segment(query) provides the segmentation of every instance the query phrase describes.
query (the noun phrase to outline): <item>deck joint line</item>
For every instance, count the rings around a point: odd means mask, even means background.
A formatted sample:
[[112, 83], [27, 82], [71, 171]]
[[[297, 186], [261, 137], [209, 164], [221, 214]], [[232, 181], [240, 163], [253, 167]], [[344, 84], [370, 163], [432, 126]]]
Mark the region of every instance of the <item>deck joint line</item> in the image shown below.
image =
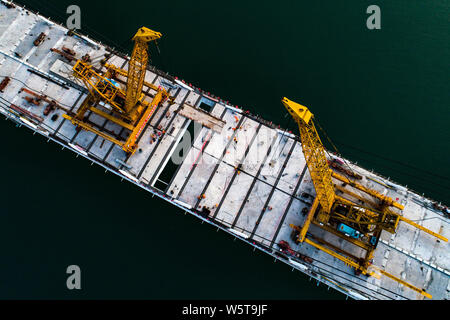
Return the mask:
[[280, 231], [286, 217], [294, 200], [295, 199], [296, 199], [295, 195], [297, 194], [298, 190], [301, 185], [307, 170], [307, 165], [305, 164], [301, 174], [294, 190], [291, 196], [288, 204], [280, 221], [277, 227], [277, 229], [271, 241], [271, 243], [269, 247], [272, 248]]
[[[152, 158], [162, 140], [163, 137], [160, 137], [157, 142], [156, 142], [154, 147], [150, 154], [144, 163], [137, 176], [137, 179], [140, 179], [145, 170]], [[170, 107], [169, 105], [164, 111], [159, 119], [155, 125], [151, 127], [156, 128], [159, 124], [159, 123], [167, 112], [167, 111]], [[174, 110], [173, 116], [169, 122], [167, 126], [168, 129], [172, 124], [174, 120], [178, 115]], [[187, 98], [189, 96], [190, 92], [188, 92], [183, 99], [182, 103], [180, 105], [184, 103], [184, 102]]]
[[[233, 227], [235, 226], [250, 195], [257, 181], [262, 181], [259, 178], [261, 172], [269, 156], [270, 155], [275, 144], [278, 139], [278, 135], [275, 135], [270, 146], [267, 151], [265, 156], [258, 169], [257, 173], [256, 173], [252, 182], [241, 205], [235, 218], [233, 221], [232, 226]], [[279, 140], [281, 144], [282, 137], [281, 139], [281, 136]]]
[[293, 142], [291, 147], [282, 166], [274, 184], [265, 202], [262, 210], [261, 211], [257, 221], [256, 222], [253, 230], [249, 238], [251, 239], [253, 238], [260, 223], [265, 213], [267, 213], [268, 204], [269, 204], [272, 197], [281, 178], [282, 174], [283, 174], [288, 162], [290, 159], [293, 152], [297, 143]]
[[[234, 140], [233, 140], [237, 133], [237, 130], [235, 130], [229, 140], [226, 146], [222, 152], [220, 159], [218, 159], [217, 163], [214, 168], [206, 184], [203, 188], [202, 192], [199, 194], [204, 194], [208, 187], [215, 174], [223, 159], [226, 154], [226, 152], [229, 147]], [[244, 122], [246, 118], [245, 116], [241, 116], [240, 120], [236, 126], [236, 128], [239, 128]], [[197, 208], [201, 200], [201, 198], [199, 198], [193, 208]], [[178, 194], [181, 195], [181, 193]]]
[[[191, 167], [187, 177], [186, 177], [180, 190], [178, 194], [181, 194], [194, 171], [198, 164], [197, 160]], [[209, 134], [211, 135], [207, 142], [204, 145], [202, 153], [204, 152], [209, 144], [216, 133], [212, 130], [206, 132], [205, 139]], [[167, 189], [171, 186], [174, 180], [182, 166], [182, 163], [177, 169], [170, 182]], [[224, 109], [219, 119], [223, 119], [224, 115], [226, 114], [227, 108], [224, 108]], [[192, 148], [196, 149], [194, 145], [197, 138], [193, 141]], [[200, 162], [201, 158], [199, 158]], [[199, 151], [201, 151], [200, 148]]]
[[[220, 201], [216, 209], [212, 218], [215, 219], [223, 204], [226, 198], [228, 193], [232, 186], [234, 181], [237, 176], [237, 170], [234, 170], [233, 175], [227, 186], [226, 190], [222, 196]], [[251, 141], [247, 147], [243, 157], [240, 162], [241, 163], [244, 161], [248, 153], [248, 151], [251, 147], [259, 132], [262, 125], [263, 124], [259, 123], [254, 135]], [[230, 226], [233, 228], [234, 226], [235, 225]]]

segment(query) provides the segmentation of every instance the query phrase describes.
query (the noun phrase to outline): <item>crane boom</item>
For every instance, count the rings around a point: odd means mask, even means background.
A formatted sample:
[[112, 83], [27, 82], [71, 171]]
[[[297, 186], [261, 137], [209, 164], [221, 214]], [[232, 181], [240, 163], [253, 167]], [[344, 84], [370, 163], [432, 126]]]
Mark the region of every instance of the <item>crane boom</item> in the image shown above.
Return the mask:
[[325, 151], [312, 120], [313, 114], [304, 106], [292, 101], [285, 97], [282, 101], [283, 104], [297, 123], [299, 128], [303, 151], [319, 201], [321, 207], [326, 213], [330, 213], [335, 199], [335, 193], [332, 181], [331, 171], [328, 165], [327, 159], [325, 155]]
[[142, 95], [142, 91], [148, 60], [148, 47], [147, 43], [161, 38], [162, 34], [142, 26], [137, 32], [132, 39], [136, 42], [129, 62], [127, 84], [125, 106], [126, 111], [129, 112], [136, 106]]
[[[133, 154], [137, 148], [137, 142], [150, 118], [161, 104], [168, 100], [172, 103], [173, 99], [165, 89], [145, 81], [148, 59], [148, 42], [161, 38], [162, 34], [142, 26], [132, 39], [135, 43], [127, 70], [102, 62], [107, 71], [102, 74], [86, 61], [78, 60], [73, 68], [73, 73], [75, 77], [82, 80], [89, 93], [87, 97], [75, 114], [66, 114], [64, 117], [83, 129], [93, 132], [118, 145], [129, 154]], [[129, 130], [130, 133], [126, 141], [122, 141], [95, 128], [92, 124], [85, 120], [85, 114], [89, 110], [100, 116]], [[144, 100], [145, 95], [142, 91], [144, 84], [156, 92], [151, 103]], [[113, 80], [118, 75], [127, 77], [126, 90], [122, 89], [120, 85]], [[101, 109], [111, 109], [111, 114]]]
[[[417, 224], [395, 212], [391, 211], [388, 207], [393, 207], [403, 211], [404, 206], [394, 201], [390, 198], [336, 173], [329, 168], [324, 146], [322, 144], [313, 122], [313, 114], [304, 106], [283, 97], [282, 103], [297, 123], [299, 128], [303, 152], [317, 195], [301, 228], [294, 225], [290, 226], [298, 232], [297, 237], [297, 243], [305, 242], [322, 251], [327, 253], [360, 271], [364, 274], [375, 276], [374, 272], [368, 269], [371, 267], [393, 280], [431, 299], [433, 297], [421, 289], [412, 285], [397, 277], [388, 273], [372, 264], [374, 254], [380, 235], [383, 230], [394, 233], [400, 219], [444, 241], [448, 241], [448, 239]], [[350, 257], [354, 256], [353, 252], [344, 250], [322, 239], [321, 241], [324, 245], [316, 243], [308, 238], [309, 227], [311, 223], [365, 250], [365, 257], [358, 257], [358, 261], [353, 261]], [[332, 177], [345, 183], [379, 200], [381, 204], [377, 204], [356, 194], [344, 187], [333, 184]], [[341, 192], [351, 195], [364, 204], [366, 203], [375, 207], [379, 207], [381, 211], [374, 210], [337, 195], [335, 191], [335, 187]], [[349, 225], [357, 232], [353, 234], [354, 238], [336, 230], [344, 223]]]
[[119, 112], [122, 113], [124, 112], [123, 108], [120, 104], [115, 101], [117, 95], [123, 95], [125, 94], [120, 88], [116, 86], [106, 77], [101, 75], [94, 70], [92, 66], [81, 60], [78, 60], [73, 68], [74, 76], [82, 80], [85, 86], [93, 97], [99, 97], [107, 102]]

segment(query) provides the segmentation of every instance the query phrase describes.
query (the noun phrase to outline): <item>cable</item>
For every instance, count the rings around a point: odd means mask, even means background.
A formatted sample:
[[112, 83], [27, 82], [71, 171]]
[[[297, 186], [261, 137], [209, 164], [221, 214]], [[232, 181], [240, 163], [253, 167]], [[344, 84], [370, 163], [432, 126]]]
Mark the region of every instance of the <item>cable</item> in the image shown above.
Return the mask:
[[399, 161], [400, 160], [391, 159], [387, 157], [361, 149], [357, 147], [346, 144], [342, 142], [338, 141], [339, 144], [345, 147], [347, 147], [355, 150], [361, 152], [371, 155], [387, 161], [393, 162], [408, 168], [423, 172], [436, 177], [450, 181], [450, 178], [445, 176], [434, 173], [421, 168], [416, 167], [406, 163]]
[[[388, 158], [371, 152], [363, 150], [359, 148], [345, 144], [341, 142], [338, 142], [340, 145], [354, 149], [360, 152], [360, 153], [364, 153], [383, 159], [383, 160], [392, 162], [402, 166], [429, 174], [442, 179], [450, 180], [449, 178], [441, 175], [435, 174], [426, 170], [418, 168], [400, 161]], [[450, 189], [448, 186], [444, 186], [440, 184], [438, 184], [434, 181], [429, 180], [428, 181], [426, 177], [414, 175], [409, 173], [405, 173], [391, 167], [387, 167], [395, 171], [409, 176], [422, 181], [433, 183], [433, 185], [441, 187], [446, 189]], [[329, 137], [320, 125], [319, 120], [315, 119], [320, 129], [324, 134], [329, 143], [331, 144], [338, 154], [340, 154], [336, 146]], [[363, 157], [359, 154], [356, 156], [367, 161], [374, 163], [379, 164], [373, 161], [373, 159], [369, 160]], [[350, 167], [343, 157], [342, 161], [343, 160], [345, 162], [348, 167]], [[383, 163], [383, 166], [386, 167], [387, 166]]]
[[414, 220], [412, 220], [410, 221], [417, 222], [424, 221], [428, 220], [437, 219], [441, 221], [442, 222], [447, 223], [449, 224], [450, 222], [441, 218], [442, 217], [429, 217], [431, 218], [426, 218]]
[[[36, 89], [29, 87], [26, 83], [21, 80], [14, 77], [8, 76], [0, 75], [0, 77], [4, 78], [8, 77], [13, 80], [17, 81], [21, 83], [26, 87], [31, 90], [35, 92], [37, 92]], [[71, 106], [60, 102], [58, 100], [58, 104], [65, 106], [69, 108], [71, 108]], [[57, 99], [52, 97], [48, 95], [45, 96], [53, 100], [57, 101]], [[7, 100], [1, 97], [0, 98], [1, 98], [6, 101], [8, 101]], [[42, 92], [39, 93], [43, 94]]]
[[[383, 163], [379, 163], [375, 161], [370, 158], [365, 158], [359, 155], [355, 156], [355, 157], [360, 159], [361, 160], [376, 164], [376, 165], [380, 166], [380, 165], [384, 167], [385, 168], [395, 171], [397, 173], [410, 177], [419, 181], [423, 183], [427, 183], [433, 186], [437, 186], [446, 189], [450, 190], [450, 187], [436, 183], [435, 181], [428, 180], [427, 178], [402, 171], [395, 168], [389, 166]], [[439, 193], [438, 189], [429, 189]]]
[[[445, 189], [450, 189], [450, 187], [439, 184], [434, 181], [427, 180], [427, 177], [419, 176], [408, 173], [403, 172], [393, 168], [387, 166], [383, 163], [383, 167], [390, 169], [398, 173], [403, 174], [423, 182], [430, 183], [434, 186], [438, 186]], [[363, 152], [372, 155], [377, 156], [387, 161], [391, 161], [404, 166], [418, 170], [418, 169], [412, 166], [404, 164], [404, 163], [387, 158], [368, 152]], [[327, 139], [336, 151], [336, 152], [340, 154], [335, 145], [320, 125], [320, 123], [315, 119], [320, 129], [324, 134]], [[425, 186], [425, 188], [436, 193], [446, 197], [449, 196], [439, 191], [439, 189], [434, 188]], [[373, 161], [373, 159], [367, 159], [358, 154], [357, 157], [364, 160], [377, 164], [379, 163]], [[345, 158], [341, 158], [349, 168], [350, 166], [345, 160]], [[435, 175], [440, 177], [446, 179], [446, 177]], [[421, 170], [427, 173], [430, 173], [425, 170]], [[362, 152], [359, 148], [358, 150]]]
[[[335, 151], [338, 155], [342, 155], [341, 154], [335, 145], [322, 127], [317, 119], [314, 119], [317, 124], [319, 128], [323, 133], [328, 141], [332, 146]], [[340, 157], [344, 163], [349, 169], [353, 174], [354, 175], [348, 175], [350, 181], [351, 179], [354, 184], [355, 180], [356, 174], [347, 161], [344, 157]], [[354, 188], [356, 193], [361, 197], [364, 198], [365, 196], [362, 191], [356, 188]], [[331, 157], [327, 150], [325, 148], [325, 153], [326, 151], [328, 155], [331, 159]]]

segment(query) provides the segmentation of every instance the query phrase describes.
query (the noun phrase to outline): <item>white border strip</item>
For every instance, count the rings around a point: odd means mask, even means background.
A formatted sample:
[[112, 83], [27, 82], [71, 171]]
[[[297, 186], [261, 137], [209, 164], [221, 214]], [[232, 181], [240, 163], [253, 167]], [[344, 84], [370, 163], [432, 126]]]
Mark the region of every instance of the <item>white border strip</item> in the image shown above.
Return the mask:
[[176, 79], [175, 82], [182, 87], [188, 90], [193, 91], [194, 91], [194, 89], [188, 86], [180, 81]]
[[236, 235], [237, 235], [246, 239], [249, 237], [247, 235], [243, 233], [238, 231], [231, 228], [226, 229], [228, 230]]

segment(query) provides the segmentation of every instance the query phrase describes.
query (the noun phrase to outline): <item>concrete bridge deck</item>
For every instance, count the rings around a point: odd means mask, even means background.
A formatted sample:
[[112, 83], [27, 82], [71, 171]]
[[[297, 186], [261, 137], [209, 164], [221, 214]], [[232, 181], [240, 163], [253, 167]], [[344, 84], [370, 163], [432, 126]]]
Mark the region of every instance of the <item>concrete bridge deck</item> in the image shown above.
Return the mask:
[[[71, 74], [70, 62], [50, 49], [65, 46], [76, 51], [78, 58], [87, 53], [91, 56], [95, 67], [101, 68], [100, 61], [110, 49], [85, 37], [68, 36], [66, 28], [20, 7], [8, 8], [0, 2], [0, 81], [7, 77], [12, 79], [0, 95], [0, 111], [7, 117], [42, 134], [127, 179], [158, 195], [224, 230], [312, 277], [355, 298], [384, 299], [423, 299], [420, 295], [386, 277], [379, 279], [356, 276], [351, 268], [342, 262], [306, 244], [298, 245], [292, 240], [290, 224], [301, 226], [305, 218], [302, 210], [311, 206], [315, 193], [298, 137], [278, 129], [271, 124], [187, 85], [151, 67], [147, 72], [145, 81], [165, 87], [175, 99], [173, 105], [166, 102], [153, 114], [139, 141], [139, 150], [130, 157], [121, 148], [93, 133], [77, 129], [72, 123], [62, 117], [66, 110], [76, 111], [88, 94]], [[383, 231], [373, 264], [421, 288], [425, 288], [436, 299], [449, 299], [449, 245], [401, 221], [395, 236]], [[391, 197], [405, 205], [404, 216], [448, 238], [450, 234], [448, 222], [443, 215], [431, 207], [430, 201], [412, 192], [358, 166], [351, 164], [354, 170], [361, 175], [363, 184]], [[223, 128], [202, 126], [194, 113], [186, 117], [178, 112], [184, 104], [203, 109], [217, 120], [223, 121]], [[20, 89], [25, 88], [56, 100], [61, 107], [47, 116], [43, 114], [46, 104], [34, 105], [24, 99], [28, 94]], [[126, 138], [130, 131], [89, 111], [87, 118], [101, 130]], [[310, 233], [353, 252], [354, 256], [361, 256], [361, 250], [312, 225]], [[312, 258], [312, 264], [279, 254], [276, 244], [283, 240], [287, 241], [293, 250]], [[108, 62], [127, 70], [127, 56], [114, 55]], [[44, 42], [37, 47], [32, 42], [42, 32], [47, 33]], [[143, 87], [149, 102], [156, 92], [150, 88]], [[188, 149], [178, 162], [182, 144]], [[384, 186], [371, 179], [385, 182]]]

